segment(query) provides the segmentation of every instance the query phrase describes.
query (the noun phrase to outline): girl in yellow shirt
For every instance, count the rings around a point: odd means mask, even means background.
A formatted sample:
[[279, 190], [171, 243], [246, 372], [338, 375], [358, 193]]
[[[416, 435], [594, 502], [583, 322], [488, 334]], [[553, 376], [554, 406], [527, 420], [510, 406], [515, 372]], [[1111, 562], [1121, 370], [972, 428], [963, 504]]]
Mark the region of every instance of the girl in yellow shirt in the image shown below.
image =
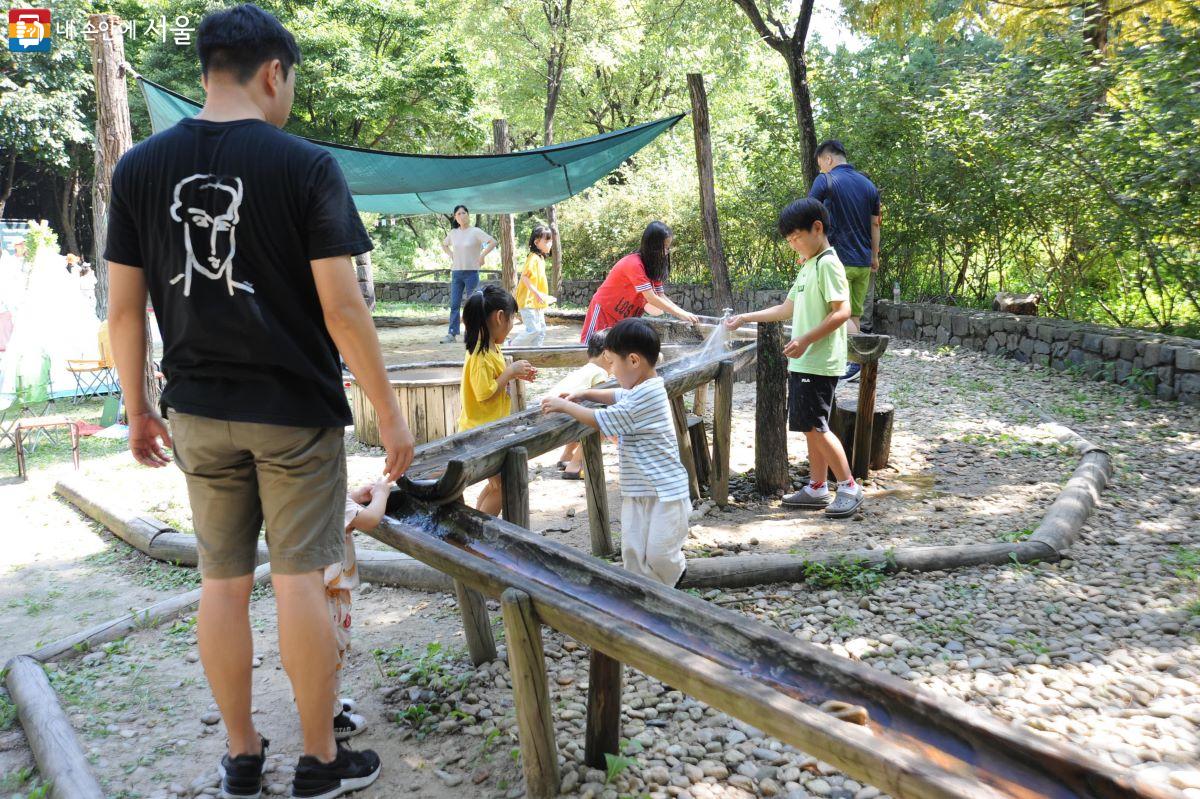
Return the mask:
[[[511, 400], [507, 390], [509, 383], [517, 379], [532, 381], [537, 374], [528, 361], [517, 361], [506, 367], [500, 347], [514, 326], [513, 318], [518, 309], [514, 297], [499, 286], [489, 285], [471, 295], [463, 309], [467, 355], [463, 368], [461, 388], [462, 411], [458, 421], [458, 431], [462, 432], [503, 418], [511, 412]], [[491, 515], [499, 515], [502, 507], [502, 494], [499, 476], [492, 476], [477, 500], [475, 508]]]
[[516, 291], [516, 299], [525, 328], [523, 333], [513, 339], [514, 346], [542, 346], [546, 332], [544, 309], [550, 304], [556, 302], [556, 298], [549, 294], [545, 268], [545, 257], [552, 250], [553, 240], [551, 229], [543, 225], [537, 225], [532, 230], [529, 241], [529, 250]]

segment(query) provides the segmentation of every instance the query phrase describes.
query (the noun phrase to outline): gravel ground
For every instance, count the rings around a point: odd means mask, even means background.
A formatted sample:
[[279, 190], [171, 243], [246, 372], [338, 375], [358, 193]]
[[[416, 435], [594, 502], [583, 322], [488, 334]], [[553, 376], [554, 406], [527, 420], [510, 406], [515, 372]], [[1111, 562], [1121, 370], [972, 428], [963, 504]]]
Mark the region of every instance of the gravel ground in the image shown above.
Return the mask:
[[[1135, 770], [1200, 799], [1200, 411], [1141, 398], [1133, 392], [965, 352], [895, 342], [881, 369], [881, 394], [898, 407], [891, 468], [874, 476], [863, 515], [840, 524], [788, 513], [735, 480], [732, 512], [708, 511], [693, 524], [692, 556], [732, 556], [739, 551], [777, 551], [993, 541], [1021, 536], [1034, 526], [1076, 464], [1072, 454], [1055, 443], [1025, 399], [1113, 453], [1116, 476], [1068, 561], [888, 576], [849, 572], [826, 575], [825, 585], [775, 585], [744, 591], [708, 591], [703, 597], [809, 641], [1056, 739], [1069, 741], [1122, 768]], [[521, 796], [507, 669], [501, 662], [471, 669], [460, 653], [462, 642], [451, 599], [373, 587], [356, 600], [357, 648], [348, 681], [373, 726], [359, 741], [386, 756], [385, 777], [362, 796]], [[623, 720], [627, 760], [614, 763], [611, 776], [581, 766], [587, 671], [586, 651], [549, 630], [545, 639], [566, 794], [574, 796], [730, 797], [750, 795], [872, 797], [879, 792], [741, 723], [627, 669]], [[169, 629], [139, 632], [109, 653], [64, 666], [54, 677], [111, 796], [190, 796], [214, 793], [210, 771], [221, 751], [220, 725], [204, 723], [211, 709], [186, 622]], [[293, 713], [276, 653], [270, 597], [255, 602], [256, 649], [264, 665], [254, 672], [265, 733], [273, 739], [272, 784], [282, 789], [294, 758]], [[559, 483], [533, 494], [534, 525], [550, 537], [584, 546], [587, 531], [580, 483]], [[736, 387], [733, 470], [741, 473], [751, 466], [753, 386]], [[185, 508], [165, 469], [137, 489], [163, 515]], [[364, 478], [378, 461], [365, 451], [351, 461]], [[552, 456], [545, 456], [536, 474], [553, 480]], [[789, 451], [802, 457], [802, 445], [792, 439]]]

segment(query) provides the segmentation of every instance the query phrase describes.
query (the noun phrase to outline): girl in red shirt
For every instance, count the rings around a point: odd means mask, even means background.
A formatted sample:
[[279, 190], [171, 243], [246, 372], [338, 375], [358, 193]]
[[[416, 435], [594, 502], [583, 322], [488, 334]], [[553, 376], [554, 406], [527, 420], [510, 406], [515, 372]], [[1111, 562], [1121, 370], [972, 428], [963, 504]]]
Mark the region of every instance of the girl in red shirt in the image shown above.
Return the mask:
[[608, 329], [623, 319], [641, 316], [649, 304], [654, 314], [666, 312], [690, 323], [699, 321], [696, 316], [679, 307], [664, 294], [663, 284], [670, 272], [670, 253], [673, 237], [671, 229], [661, 221], [653, 221], [644, 230], [639, 251], [625, 256], [616, 263], [589, 303], [580, 340], [586, 343], [592, 334]]

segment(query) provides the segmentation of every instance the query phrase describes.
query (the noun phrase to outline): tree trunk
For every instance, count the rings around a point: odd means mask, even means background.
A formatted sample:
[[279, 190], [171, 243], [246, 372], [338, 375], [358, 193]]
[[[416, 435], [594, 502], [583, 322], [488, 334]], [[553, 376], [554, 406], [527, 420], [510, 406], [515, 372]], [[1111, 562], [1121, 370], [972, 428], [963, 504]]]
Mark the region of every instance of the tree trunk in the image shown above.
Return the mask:
[[781, 322], [759, 322], [757, 336], [755, 458], [755, 472], [757, 488], [760, 494], [769, 495], [790, 489], [791, 485], [786, 443], [787, 439], [786, 402], [787, 361], [783, 354], [783, 331]]
[[784, 56], [787, 61], [790, 84], [800, 139], [800, 157], [806, 186], [810, 187], [815, 181], [819, 172], [816, 160], [816, 140], [811, 97], [807, 76], [807, 68], [804, 52], [804, 46], [802, 42], [797, 46], [792, 46]]
[[91, 43], [97, 110], [95, 142], [95, 167], [93, 183], [93, 260], [97, 281], [96, 290], [98, 310], [101, 318], [106, 318], [108, 292], [107, 265], [103, 258], [106, 240], [108, 211], [111, 194], [111, 180], [114, 167], [123, 154], [132, 147], [132, 141], [124, 66], [125, 59], [123, 37], [118, 16], [113, 14], [91, 14], [88, 19], [94, 30], [100, 30], [102, 23], [111, 33], [107, 36], [94, 36]]
[[733, 307], [733, 301], [728, 272], [728, 268], [719, 226], [716, 202], [708, 104], [702, 74], [689, 73], [687, 79], [691, 100], [694, 137], [698, 170], [703, 231], [716, 300], [721, 307]]
[[79, 174], [78, 169], [74, 169], [62, 179], [61, 185], [56, 180], [57, 208], [59, 217], [58, 226], [63, 246], [67, 253], [80, 254], [78, 239], [76, 231], [76, 214], [78, 203], [79, 181]]
[[[502, 282], [505, 289], [511, 292], [515, 290], [517, 281], [515, 270], [515, 236], [513, 216], [509, 214], [500, 214], [498, 218], [499, 224], [499, 237], [502, 268]], [[510, 146], [507, 120], [503, 119], [493, 119], [494, 149], [497, 154], [502, 154], [510, 152]]]
[[14, 179], [17, 152], [14, 148], [9, 152], [7, 162], [0, 173], [0, 213], [0, 218], [3, 218], [4, 210], [6, 203], [12, 192]]
[[[97, 102], [97, 116], [95, 140], [95, 166], [93, 182], [93, 237], [94, 247], [93, 264], [96, 271], [97, 314], [101, 319], [107, 319], [108, 283], [107, 265], [104, 256], [113, 169], [123, 154], [133, 146], [124, 66], [125, 62], [123, 37], [119, 17], [114, 14], [91, 14], [88, 20], [95, 30], [101, 30], [103, 25], [110, 32], [108, 36], [95, 36], [91, 42], [95, 91]], [[160, 394], [153, 354], [152, 337], [147, 316], [146, 323], [146, 350], [143, 376], [149, 407], [156, 408]]]

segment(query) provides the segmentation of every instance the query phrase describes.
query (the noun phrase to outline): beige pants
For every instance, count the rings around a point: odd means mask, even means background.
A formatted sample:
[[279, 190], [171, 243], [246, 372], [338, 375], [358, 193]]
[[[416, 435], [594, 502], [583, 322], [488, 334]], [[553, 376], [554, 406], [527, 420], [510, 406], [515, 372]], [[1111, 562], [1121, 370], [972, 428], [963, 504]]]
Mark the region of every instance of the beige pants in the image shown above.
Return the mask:
[[202, 575], [212, 578], [234, 578], [254, 572], [259, 534], [264, 521], [272, 571], [277, 574], [300, 574], [343, 561], [346, 466], [342, 428], [305, 428], [219, 420], [172, 411], [169, 418], [176, 462], [186, 477]]
[[661, 501], [655, 497], [622, 497], [621, 521], [622, 529], [622, 556], [624, 566], [627, 570], [673, 587], [682, 575], [686, 564], [681, 549], [688, 536], [691, 503], [688, 499]]

